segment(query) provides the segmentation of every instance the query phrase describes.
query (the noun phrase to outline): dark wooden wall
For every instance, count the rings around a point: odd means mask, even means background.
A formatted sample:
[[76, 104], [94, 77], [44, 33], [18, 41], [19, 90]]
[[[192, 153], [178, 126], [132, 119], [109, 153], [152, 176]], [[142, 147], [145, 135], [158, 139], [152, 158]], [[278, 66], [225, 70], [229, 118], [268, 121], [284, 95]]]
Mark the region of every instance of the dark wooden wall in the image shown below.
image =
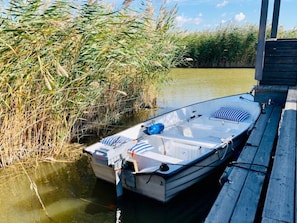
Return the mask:
[[297, 39], [278, 39], [276, 40], [267, 40], [265, 47], [265, 54], [263, 72], [262, 80], [260, 81], [260, 85], [282, 85], [297, 86]]

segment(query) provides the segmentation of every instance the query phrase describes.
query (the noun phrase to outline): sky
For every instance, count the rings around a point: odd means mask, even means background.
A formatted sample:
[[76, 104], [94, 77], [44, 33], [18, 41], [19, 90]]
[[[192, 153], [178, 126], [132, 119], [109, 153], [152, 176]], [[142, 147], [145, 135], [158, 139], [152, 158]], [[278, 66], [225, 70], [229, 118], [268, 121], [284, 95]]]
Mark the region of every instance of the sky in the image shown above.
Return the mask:
[[[213, 30], [223, 25], [233, 24], [240, 25], [252, 24], [259, 26], [261, 5], [262, 0], [167, 0], [168, 7], [172, 7], [176, 4], [178, 7], [178, 13], [176, 19], [176, 26], [182, 30], [191, 31], [196, 31]], [[280, 12], [279, 25], [283, 26], [287, 30], [297, 27], [297, 17], [296, 13], [297, 5], [297, 0], [281, 0], [281, 7]], [[267, 24], [271, 24], [273, 10], [274, 0], [269, 0], [269, 8], [267, 20]], [[112, 2], [120, 6], [123, 0], [108, 0], [108, 2]], [[153, 3], [159, 3], [163, 0], [153, 0]], [[141, 0], [133, 0], [137, 2]]]
[[[176, 21], [176, 27], [181, 30], [188, 31], [195, 31], [214, 30], [219, 27], [230, 24], [241, 25], [245, 25], [250, 24], [259, 26], [261, 4], [262, 0], [167, 0], [167, 6], [170, 8], [177, 4], [178, 10]], [[279, 25], [283, 26], [285, 30], [289, 30], [293, 28], [297, 28], [297, 17], [296, 13], [297, 5], [297, 0], [281, 0], [281, 7], [280, 12]], [[269, 0], [269, 11], [267, 23], [271, 25], [274, 0]], [[121, 6], [124, 0], [101, 0], [119, 6]], [[152, 0], [153, 4], [157, 5], [164, 0]], [[0, 0], [1, 5], [9, 0]], [[73, 2], [81, 2], [87, 0], [73, 0]], [[134, 0], [134, 2], [140, 2], [146, 0]]]

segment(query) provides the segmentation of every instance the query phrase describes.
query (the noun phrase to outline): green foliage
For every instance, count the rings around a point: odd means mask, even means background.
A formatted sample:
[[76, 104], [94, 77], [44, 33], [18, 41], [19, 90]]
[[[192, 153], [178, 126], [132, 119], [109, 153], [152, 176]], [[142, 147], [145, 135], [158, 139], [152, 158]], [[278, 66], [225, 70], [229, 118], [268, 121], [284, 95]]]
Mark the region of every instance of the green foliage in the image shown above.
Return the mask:
[[297, 37], [297, 27], [295, 27], [289, 30], [284, 30], [283, 26], [280, 26], [278, 29], [277, 38], [288, 39], [296, 39]]
[[253, 26], [237, 27], [238, 26], [229, 25], [231, 26], [221, 27], [214, 31], [207, 31], [195, 33], [191, 33], [186, 36], [183, 41], [186, 46], [188, 54], [185, 55], [185, 57], [194, 59], [190, 66], [197, 67], [251, 67], [254, 65], [255, 55], [255, 47], [257, 40], [257, 28]]
[[2, 11], [0, 21], [0, 126], [1, 130], [0, 149], [0, 160], [3, 165], [17, 159], [38, 154], [54, 155], [63, 153], [62, 149], [75, 137], [80, 138], [91, 131], [96, 131], [100, 134], [109, 125], [119, 119], [121, 114], [135, 110], [143, 104], [149, 104], [154, 100], [156, 89], [160, 83], [166, 81], [169, 68], [180, 60], [178, 54], [177, 39], [171, 32], [176, 9], [167, 10], [163, 4], [156, 15], [152, 3], [148, 0], [141, 9], [136, 12], [127, 7], [114, 11], [110, 6], [103, 3], [86, 3], [78, 6], [66, 1], [57, 0], [53, 1], [33, 0], [11, 0], [9, 8]]
[[[181, 64], [178, 66], [195, 67], [255, 67], [256, 47], [258, 36], [258, 27], [251, 25], [239, 26], [229, 25], [227, 26], [220, 27], [214, 31], [207, 31], [192, 33], [190, 33], [181, 38], [181, 41], [185, 47], [186, 54], [183, 56], [188, 59], [191, 58], [190, 62]], [[281, 26], [278, 31], [278, 38], [296, 38], [297, 34], [296, 28], [289, 30], [285, 30]], [[266, 33], [266, 39], [270, 38], [271, 27], [268, 25]]]

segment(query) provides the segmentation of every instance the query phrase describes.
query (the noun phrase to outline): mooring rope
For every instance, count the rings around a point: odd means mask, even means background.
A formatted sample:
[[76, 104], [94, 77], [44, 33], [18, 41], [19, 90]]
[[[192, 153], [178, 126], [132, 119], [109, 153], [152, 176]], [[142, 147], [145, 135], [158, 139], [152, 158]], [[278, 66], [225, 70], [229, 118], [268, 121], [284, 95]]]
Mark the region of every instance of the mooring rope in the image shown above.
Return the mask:
[[[227, 138], [222, 138], [221, 141], [223, 143], [222, 148], [226, 148], [224, 153], [222, 157], [221, 157], [218, 155], [221, 161], [222, 160], [225, 158], [225, 157], [229, 149], [229, 146], [231, 146], [231, 149], [234, 150], [233, 145], [233, 138], [234, 136], [233, 135]], [[217, 152], [219, 153], [219, 149]]]
[[[233, 161], [228, 164], [229, 167], [236, 167], [250, 171], [256, 172], [259, 173], [266, 174], [269, 167], [261, 164], [249, 163], [245, 162], [241, 162]], [[256, 169], [252, 168], [253, 166], [256, 167], [262, 167], [266, 169], [265, 171], [263, 170]], [[248, 167], [243, 166], [243, 165], [247, 165]]]

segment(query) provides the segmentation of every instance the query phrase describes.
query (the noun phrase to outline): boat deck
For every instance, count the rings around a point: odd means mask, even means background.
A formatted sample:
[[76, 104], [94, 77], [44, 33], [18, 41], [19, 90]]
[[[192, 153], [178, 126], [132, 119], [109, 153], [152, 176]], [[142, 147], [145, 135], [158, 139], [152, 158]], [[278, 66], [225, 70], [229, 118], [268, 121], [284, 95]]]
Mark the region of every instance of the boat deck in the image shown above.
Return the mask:
[[226, 182], [223, 187], [211, 209], [207, 217], [205, 222], [296, 222], [296, 208], [297, 204], [296, 189], [296, 142], [296, 126], [297, 94], [297, 87], [292, 87], [289, 89], [284, 109], [278, 104], [267, 106], [264, 114], [261, 114], [240, 156], [231, 169], [225, 170], [231, 173], [225, 176]]
[[180, 143], [199, 146], [210, 149], [215, 149], [221, 146], [225, 142], [229, 142], [235, 136], [239, 135], [243, 128], [247, 128], [251, 124], [247, 122], [241, 122], [243, 123], [233, 121], [208, 117], [201, 116], [201, 117], [180, 124], [174, 128], [170, 128], [158, 134], [149, 137], [156, 138], [165, 140], [170, 140], [176, 143]]

